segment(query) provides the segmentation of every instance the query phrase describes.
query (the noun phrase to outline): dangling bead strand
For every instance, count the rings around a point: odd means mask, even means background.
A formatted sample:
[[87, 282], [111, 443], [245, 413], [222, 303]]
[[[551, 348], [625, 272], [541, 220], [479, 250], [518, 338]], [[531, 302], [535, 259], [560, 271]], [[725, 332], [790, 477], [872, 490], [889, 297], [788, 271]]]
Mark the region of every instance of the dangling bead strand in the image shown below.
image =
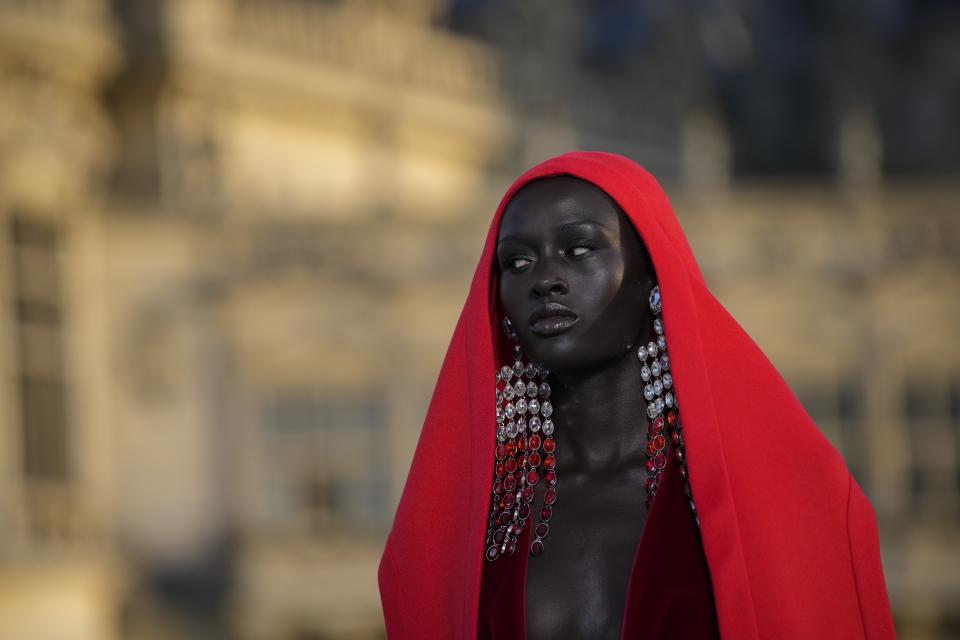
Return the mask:
[[649, 425], [647, 431], [648, 437], [646, 449], [646, 469], [648, 477], [645, 483], [647, 509], [651, 506], [657, 490], [661, 483], [663, 471], [666, 465], [666, 452], [667, 438], [671, 439], [685, 493], [698, 526], [699, 522], [689, 483], [689, 477], [676, 397], [673, 384], [662, 316], [662, 301], [658, 285], [651, 292], [649, 302], [654, 319], [655, 340], [638, 348], [637, 355], [642, 364], [641, 377], [645, 385], [643, 391], [648, 407]]

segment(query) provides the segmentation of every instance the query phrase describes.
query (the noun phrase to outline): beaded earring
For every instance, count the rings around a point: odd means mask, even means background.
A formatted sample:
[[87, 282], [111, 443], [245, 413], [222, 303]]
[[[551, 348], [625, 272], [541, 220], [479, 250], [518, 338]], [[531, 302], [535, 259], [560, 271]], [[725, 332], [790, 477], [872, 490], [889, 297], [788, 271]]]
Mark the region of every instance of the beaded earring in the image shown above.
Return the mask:
[[531, 542], [530, 551], [535, 556], [543, 552], [543, 539], [549, 532], [549, 522], [556, 499], [555, 442], [552, 436], [555, 428], [551, 417], [553, 409], [549, 400], [551, 391], [547, 381], [548, 371], [530, 362], [524, 363], [518, 335], [506, 316], [502, 325], [508, 338], [515, 343], [513, 347], [514, 362], [512, 367], [504, 365], [496, 374], [496, 429], [495, 476], [486, 542], [485, 557], [492, 562], [502, 555], [513, 555], [517, 542], [531, 513], [535, 487], [540, 480], [540, 470], [542, 462], [546, 486], [539, 521], [534, 531], [535, 539]]
[[[518, 335], [508, 318], [504, 316], [503, 329], [513, 343], [514, 366], [504, 365], [496, 374], [496, 427], [495, 474], [484, 556], [490, 561], [515, 553], [518, 540], [531, 513], [535, 487], [540, 479], [540, 466], [542, 462], [546, 487], [539, 518], [530, 547], [531, 556], [540, 556], [543, 552], [543, 541], [549, 532], [549, 523], [557, 496], [557, 482], [553, 414], [547, 370], [530, 362], [524, 363]], [[685, 492], [698, 527], [699, 522], [690, 487], [683, 437], [662, 319], [662, 300], [658, 285], [650, 292], [649, 303], [657, 340], [638, 347], [637, 355], [642, 364], [641, 372], [649, 422], [647, 429], [645, 503], [649, 510], [660, 484], [666, 463], [666, 438], [670, 437]]]

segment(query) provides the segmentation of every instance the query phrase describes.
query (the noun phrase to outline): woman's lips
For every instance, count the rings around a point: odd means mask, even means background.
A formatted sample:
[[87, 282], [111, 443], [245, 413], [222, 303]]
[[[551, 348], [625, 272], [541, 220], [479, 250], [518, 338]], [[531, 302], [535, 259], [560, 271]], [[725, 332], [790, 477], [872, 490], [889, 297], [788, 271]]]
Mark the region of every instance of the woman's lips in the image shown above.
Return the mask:
[[566, 315], [555, 315], [541, 318], [530, 324], [532, 333], [542, 336], [553, 336], [564, 332], [571, 328], [578, 321], [577, 317]]

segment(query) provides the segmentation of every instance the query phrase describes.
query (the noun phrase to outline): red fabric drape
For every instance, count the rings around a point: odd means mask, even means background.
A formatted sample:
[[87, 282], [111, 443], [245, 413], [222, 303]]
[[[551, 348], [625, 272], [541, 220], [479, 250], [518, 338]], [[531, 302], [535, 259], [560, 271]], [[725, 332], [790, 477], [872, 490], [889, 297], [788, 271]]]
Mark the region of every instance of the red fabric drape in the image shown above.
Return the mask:
[[[570, 174], [591, 182], [609, 194], [629, 217], [649, 250], [663, 296], [663, 319], [670, 350], [675, 390], [682, 414], [690, 480], [701, 521], [701, 537], [722, 638], [893, 638], [894, 633], [881, 565], [874, 513], [835, 449], [825, 440], [769, 361], [708, 290], [684, 235], [661, 188], [647, 172], [628, 159], [608, 153], [573, 152], [548, 160], [527, 171], [507, 190], [493, 218], [474, 277], [439, 376], [378, 572], [388, 636], [393, 640], [477, 637], [481, 598], [508, 592], [482, 589], [484, 539], [493, 474], [494, 424], [493, 382], [496, 368], [510, 357], [498, 325], [494, 255], [498, 225], [507, 201], [520, 187], [537, 178]], [[644, 602], [630, 600], [626, 620], [645, 616]]]

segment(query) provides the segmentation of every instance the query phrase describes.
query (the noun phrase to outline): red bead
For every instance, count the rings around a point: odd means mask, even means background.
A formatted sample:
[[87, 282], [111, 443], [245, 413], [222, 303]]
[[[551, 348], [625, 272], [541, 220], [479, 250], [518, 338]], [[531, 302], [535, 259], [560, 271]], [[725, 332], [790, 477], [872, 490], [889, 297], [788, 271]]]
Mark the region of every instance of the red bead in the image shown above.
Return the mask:
[[556, 501], [557, 495], [555, 487], [551, 487], [546, 490], [544, 497], [544, 503], [547, 505], [552, 505]]
[[512, 473], [517, 470], [518, 466], [517, 460], [514, 458], [508, 458], [505, 463], [505, 468], [508, 473]]
[[506, 446], [503, 444], [501, 444], [496, 447], [496, 460], [503, 460], [506, 456]]
[[494, 494], [497, 496], [502, 496], [504, 492], [504, 483], [498, 480], [494, 485]]
[[648, 474], [653, 474], [656, 470], [654, 458], [650, 457], [646, 462], [646, 469]]
[[498, 478], [502, 478], [504, 476], [505, 472], [505, 466], [503, 462], [498, 462], [496, 466], [496, 474]]
[[508, 556], [512, 556], [516, 549], [516, 539], [512, 537], [507, 546], [506, 553]]
[[525, 450], [525, 438], [520, 438], [517, 442], [517, 448], [518, 452], [521, 452]]
[[500, 525], [505, 526], [509, 525], [512, 519], [512, 515], [507, 511], [503, 511], [500, 515], [498, 521]]
[[657, 453], [654, 459], [654, 464], [657, 469], [663, 469], [666, 463], [666, 459], [663, 453]]
[[527, 473], [526, 480], [528, 485], [535, 486], [539, 479], [537, 472], [534, 470], [532, 470]]
[[507, 456], [514, 456], [517, 450], [515, 441], [511, 440], [505, 444]]
[[[524, 492], [525, 503], [520, 506], [519, 510], [519, 514], [520, 518], [524, 518], [524, 519], [528, 517], [530, 513], [530, 509], [529, 500], [526, 500], [526, 492]], [[532, 498], [532, 491], [531, 493], [531, 500]]]
[[543, 443], [543, 447], [545, 452], [550, 453], [554, 452], [555, 448], [555, 440], [551, 437], [547, 437]]
[[672, 427], [676, 424], [677, 417], [675, 411], [671, 409], [666, 415], [666, 421], [669, 426]]
[[502, 527], [497, 529], [494, 533], [493, 537], [493, 541], [497, 544], [502, 544], [503, 540], [505, 536], [505, 528]]
[[662, 434], [656, 436], [653, 441], [654, 443], [655, 449], [659, 450], [663, 450], [665, 446], [665, 439]]
[[539, 449], [542, 441], [540, 436], [538, 434], [534, 434], [530, 436], [528, 443], [528, 447], [531, 451], [535, 451]]
[[541, 457], [539, 453], [534, 452], [529, 454], [528, 459], [529, 465], [532, 467], [537, 467], [541, 461]]
[[556, 463], [555, 458], [552, 454], [548, 454], [544, 459], [544, 467], [549, 470], [554, 469]]
[[539, 557], [543, 552], [543, 543], [539, 540], [534, 540], [531, 544], [530, 548], [531, 554], [535, 557]]
[[546, 537], [549, 532], [549, 526], [546, 522], [542, 522], [537, 525], [535, 532], [538, 538], [542, 538]]
[[541, 509], [540, 516], [541, 521], [549, 521], [552, 516], [552, 508], [549, 506], [545, 506]]
[[648, 440], [646, 448], [646, 453], [647, 457], [651, 457], [656, 454], [656, 449], [654, 445], [654, 440], [650, 439], [652, 440]]
[[533, 499], [534, 495], [533, 488], [530, 486], [523, 488], [522, 495], [522, 502], [529, 504]]
[[495, 545], [491, 545], [486, 551], [485, 555], [487, 560], [492, 561], [496, 560], [499, 555], [499, 548]]
[[516, 480], [513, 475], [506, 477], [503, 483], [503, 487], [508, 491], [512, 491], [516, 489], [517, 484]]
[[664, 421], [662, 417], [659, 416], [650, 423], [649, 432], [651, 436], [655, 436], [663, 431]]
[[678, 431], [674, 430], [671, 434], [671, 440], [674, 445], [678, 445], [680, 442], [680, 436]]
[[501, 500], [501, 507], [505, 509], [511, 509], [515, 504], [515, 499], [513, 494], [507, 493]]
[[548, 486], [555, 486], [557, 483], [557, 476], [555, 471], [549, 470], [545, 476], [545, 480]]

